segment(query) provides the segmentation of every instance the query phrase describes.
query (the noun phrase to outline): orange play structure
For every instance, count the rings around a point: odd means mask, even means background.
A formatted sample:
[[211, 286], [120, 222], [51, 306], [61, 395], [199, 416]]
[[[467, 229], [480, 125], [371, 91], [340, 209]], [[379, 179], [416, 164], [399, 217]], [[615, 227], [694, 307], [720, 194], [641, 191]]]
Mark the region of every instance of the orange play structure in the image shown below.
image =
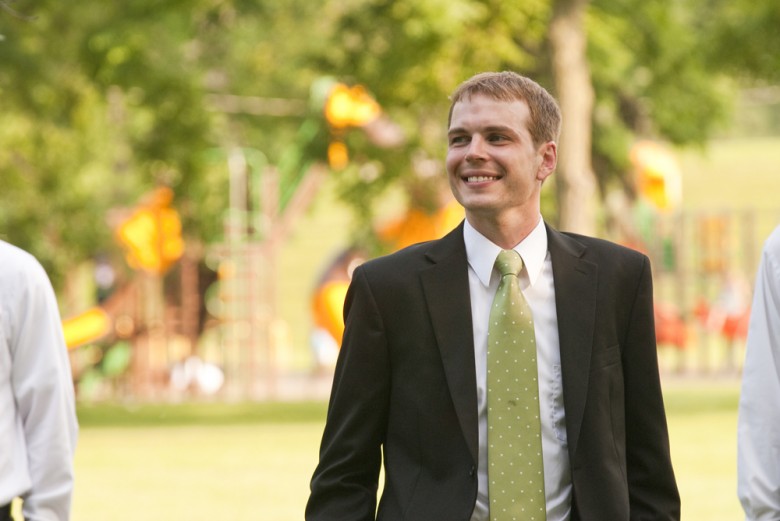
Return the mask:
[[[118, 242], [124, 247], [128, 264], [133, 268], [162, 276], [184, 253], [184, 242], [181, 235], [181, 222], [177, 211], [171, 207], [174, 195], [169, 187], [159, 187], [147, 195], [117, 227], [115, 232]], [[99, 307], [94, 307], [76, 316], [63, 320], [62, 324], [67, 348], [71, 350], [104, 337], [114, 330], [114, 321], [106, 305]]]

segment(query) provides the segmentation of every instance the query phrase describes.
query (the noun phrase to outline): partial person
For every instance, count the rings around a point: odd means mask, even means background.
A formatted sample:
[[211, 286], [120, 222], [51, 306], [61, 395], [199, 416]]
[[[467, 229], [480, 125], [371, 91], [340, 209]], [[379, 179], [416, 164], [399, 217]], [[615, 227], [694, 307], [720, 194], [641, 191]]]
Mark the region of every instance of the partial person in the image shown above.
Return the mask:
[[[465, 210], [465, 220], [446, 236], [367, 262], [355, 270], [345, 304], [346, 327], [335, 373], [318, 465], [314, 471], [306, 514], [307, 521], [441, 521], [568, 520], [599, 521], [680, 519], [680, 501], [671, 462], [666, 420], [657, 362], [650, 263], [643, 254], [602, 240], [557, 231], [542, 219], [540, 197], [542, 186], [556, 168], [561, 117], [557, 102], [536, 82], [512, 72], [478, 74], [460, 85], [451, 97], [446, 168], [452, 193]], [[377, 505], [380, 467], [384, 466], [384, 487]]]
[[55, 295], [46, 273], [36, 259], [26, 252], [0, 240], [0, 521], [11, 520], [11, 502], [17, 497], [22, 499], [22, 515], [26, 521], [67, 521], [70, 517], [72, 491], [74, 482], [73, 459], [78, 431], [71, 370]]
[[738, 496], [748, 521], [780, 521], [780, 225], [765, 240], [756, 278], [748, 332], [738, 417]]

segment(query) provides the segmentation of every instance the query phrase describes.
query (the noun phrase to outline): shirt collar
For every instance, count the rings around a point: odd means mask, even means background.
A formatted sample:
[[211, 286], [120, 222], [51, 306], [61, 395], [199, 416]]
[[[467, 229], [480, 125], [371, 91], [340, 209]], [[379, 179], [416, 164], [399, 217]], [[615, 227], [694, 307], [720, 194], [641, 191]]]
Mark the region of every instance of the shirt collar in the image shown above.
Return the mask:
[[[468, 263], [484, 286], [488, 288], [496, 258], [502, 248], [492, 242], [471, 226], [469, 222], [465, 219], [464, 232], [464, 239]], [[547, 236], [544, 220], [540, 217], [538, 224], [522, 242], [515, 246], [514, 250], [518, 252], [523, 260], [525, 269], [528, 275], [530, 285], [533, 286], [541, 273], [547, 253]]]

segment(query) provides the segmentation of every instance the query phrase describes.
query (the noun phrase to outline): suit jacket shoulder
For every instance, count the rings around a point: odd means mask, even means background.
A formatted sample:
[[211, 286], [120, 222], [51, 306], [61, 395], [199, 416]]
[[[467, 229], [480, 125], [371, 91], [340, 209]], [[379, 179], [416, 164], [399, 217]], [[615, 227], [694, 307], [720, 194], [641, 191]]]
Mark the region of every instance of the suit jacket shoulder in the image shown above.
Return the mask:
[[548, 237], [556, 237], [570, 248], [577, 252], [578, 246], [571, 246], [575, 244], [589, 251], [589, 254], [594, 254], [598, 256], [612, 256], [616, 255], [638, 261], [647, 257], [646, 255], [638, 251], [622, 245], [604, 239], [568, 232], [561, 232], [553, 229], [548, 226]]
[[438, 263], [459, 261], [466, 267], [466, 252], [463, 237], [463, 223], [441, 238], [411, 245], [390, 254], [369, 260], [359, 267], [374, 282], [374, 276], [396, 280], [396, 278], [409, 279], [412, 274]]

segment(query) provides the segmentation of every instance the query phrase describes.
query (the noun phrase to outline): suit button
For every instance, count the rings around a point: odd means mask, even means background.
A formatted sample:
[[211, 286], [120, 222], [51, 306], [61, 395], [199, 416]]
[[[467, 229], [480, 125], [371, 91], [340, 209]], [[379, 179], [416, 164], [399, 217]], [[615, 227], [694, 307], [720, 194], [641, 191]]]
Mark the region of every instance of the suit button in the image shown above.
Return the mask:
[[476, 469], [476, 467], [472, 465], [469, 472], [469, 476], [472, 477], [474, 476]]

